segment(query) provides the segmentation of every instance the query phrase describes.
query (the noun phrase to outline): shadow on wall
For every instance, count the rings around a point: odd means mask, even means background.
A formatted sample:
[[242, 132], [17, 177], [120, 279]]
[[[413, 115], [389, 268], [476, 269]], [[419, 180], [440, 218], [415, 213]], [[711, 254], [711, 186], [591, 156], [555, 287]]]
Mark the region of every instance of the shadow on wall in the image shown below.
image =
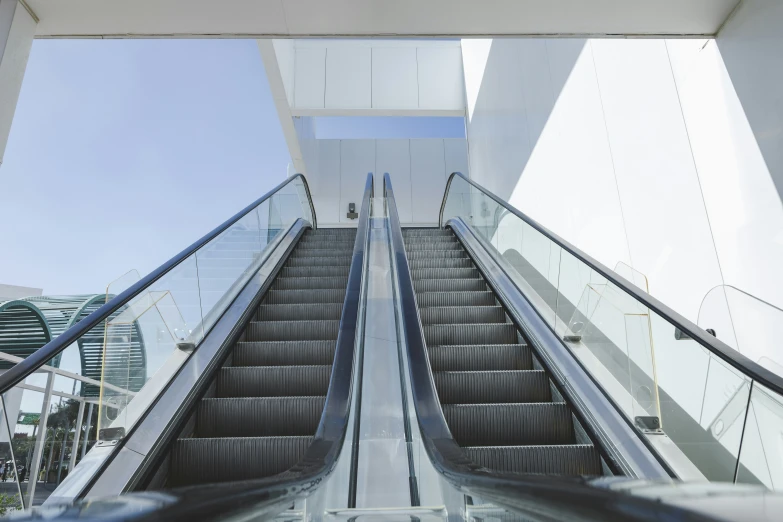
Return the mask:
[[783, 36], [779, 30], [783, 21], [783, 4], [778, 0], [760, 0], [752, 3], [746, 2], [741, 6], [719, 34], [716, 41], [725, 65], [779, 195], [783, 200], [783, 105], [781, 101], [780, 87], [783, 82], [783, 68], [779, 59], [783, 52]]
[[[475, 108], [472, 112], [471, 127], [483, 129], [480, 140], [490, 140], [495, 142], [491, 148], [480, 144], [469, 152], [481, 155], [486, 150], [503, 150], [507, 157], [500, 162], [503, 166], [502, 171], [482, 174], [482, 183], [506, 201], [510, 198], [521, 177], [562, 91], [587, 41], [583, 39], [494, 39], [491, 43], [484, 70], [489, 71], [505, 70], [503, 75], [483, 76], [478, 92]], [[475, 163], [472, 157], [471, 164], [498, 164], [478, 158]]]

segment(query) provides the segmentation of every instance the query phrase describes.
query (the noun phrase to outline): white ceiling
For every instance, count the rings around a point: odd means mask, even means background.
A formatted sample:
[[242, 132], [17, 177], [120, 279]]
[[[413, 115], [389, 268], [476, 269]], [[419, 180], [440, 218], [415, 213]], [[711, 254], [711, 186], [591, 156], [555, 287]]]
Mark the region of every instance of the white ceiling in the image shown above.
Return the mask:
[[37, 32], [38, 37], [96, 36], [118, 37], [181, 36], [259, 37], [264, 36], [389, 36], [582, 35], [714, 35], [741, 0], [24, 0], [40, 20]]

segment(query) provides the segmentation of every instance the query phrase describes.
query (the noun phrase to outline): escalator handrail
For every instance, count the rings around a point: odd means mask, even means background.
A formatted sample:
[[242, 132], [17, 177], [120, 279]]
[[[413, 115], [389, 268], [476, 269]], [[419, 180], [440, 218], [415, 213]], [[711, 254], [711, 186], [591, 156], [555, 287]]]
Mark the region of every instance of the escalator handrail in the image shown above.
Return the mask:
[[626, 279], [554, 233], [460, 172], [453, 172], [448, 179], [439, 215], [439, 227], [444, 227], [443, 216], [453, 178], [458, 177], [477, 189], [500, 205], [507, 211], [523, 221], [628, 294], [633, 298], [651, 310], [737, 370], [776, 393], [783, 396], [783, 378], [746, 357], [739, 352], [708, 333], [697, 325], [670, 308]]
[[305, 188], [311, 212], [313, 229], [317, 227], [315, 210], [307, 181], [304, 175], [297, 173], [279, 184], [271, 190], [154, 270], [137, 282], [122, 292], [19, 363], [0, 375], [0, 394], [4, 394], [84, 335], [109, 317], [204, 246], [224, 232], [283, 188], [296, 179], [301, 179]]
[[174, 505], [163, 509], [150, 518], [156, 520], [193, 520], [194, 516], [201, 519], [223, 519], [231, 512], [252, 512], [260, 517], [260, 512], [272, 505], [291, 502], [301, 494], [311, 492], [324, 482], [325, 477], [334, 469], [343, 447], [349, 424], [353, 378], [353, 372], [362, 370], [354, 367], [361, 295], [366, 276], [365, 271], [368, 241], [371, 198], [374, 194], [373, 175], [368, 173], [357, 225], [357, 232], [353, 250], [328, 390], [322, 415], [313, 440], [300, 461], [292, 468], [282, 474], [252, 481], [212, 484], [174, 489], [165, 492], [177, 499]]
[[[409, 360], [410, 381], [422, 444], [436, 472], [463, 493], [486, 499], [524, 514], [545, 515], [547, 520], [569, 519], [594, 520], [662, 521], [667, 520], [717, 520], [679, 506], [615, 490], [610, 480], [544, 475], [513, 474], [493, 471], [481, 467], [471, 461], [454, 439], [444, 418], [434, 382], [408, 261], [391, 181], [388, 172], [384, 177], [384, 196], [387, 200], [388, 217], [390, 224], [392, 254], [394, 258], [393, 271], [396, 277], [402, 313], [402, 329]], [[643, 480], [631, 479], [634, 484], [646, 484]], [[667, 484], [651, 483], [664, 488]]]

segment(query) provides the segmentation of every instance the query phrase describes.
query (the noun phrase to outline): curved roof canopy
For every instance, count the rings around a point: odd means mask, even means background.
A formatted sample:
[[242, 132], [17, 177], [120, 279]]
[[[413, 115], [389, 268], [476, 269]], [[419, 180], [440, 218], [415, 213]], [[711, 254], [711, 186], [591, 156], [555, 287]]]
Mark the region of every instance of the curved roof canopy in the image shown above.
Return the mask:
[[[97, 309], [113, 296], [104, 294], [90, 294], [67, 296], [38, 296], [0, 303], [0, 350], [24, 359]], [[107, 375], [123, 375], [122, 383], [110, 378], [112, 383], [133, 391], [140, 390], [146, 379], [146, 353], [140, 326], [134, 322], [124, 334], [129, 341], [117, 346], [112, 345], [104, 367], [105, 322], [94, 328], [77, 341], [81, 366], [80, 371], [75, 368], [68, 368], [94, 380], [101, 380], [102, 371], [106, 371]], [[99, 389], [96, 385], [83, 384], [81, 394], [87, 397], [99, 397]], [[0, 360], [0, 369], [10, 368], [14, 363]], [[49, 365], [59, 367], [62, 355], [58, 355]], [[112, 317], [120, 314], [123, 309], [119, 309]]]

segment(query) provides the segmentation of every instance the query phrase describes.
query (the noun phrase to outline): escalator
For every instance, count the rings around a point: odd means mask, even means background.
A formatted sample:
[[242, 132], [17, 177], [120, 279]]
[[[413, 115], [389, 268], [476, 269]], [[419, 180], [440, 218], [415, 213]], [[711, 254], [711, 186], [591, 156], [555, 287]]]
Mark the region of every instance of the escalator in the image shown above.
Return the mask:
[[299, 462], [312, 442], [324, 409], [332, 367], [356, 234], [356, 229], [318, 229], [305, 232], [283, 267], [234, 348], [228, 360], [218, 372], [208, 394], [197, 406], [193, 432], [176, 440], [171, 450], [171, 466], [166, 488], [210, 483], [257, 479], [285, 472]]
[[550, 382], [548, 374], [535, 359], [530, 346], [508, 317], [484, 279], [452, 231], [447, 229], [403, 229], [403, 237], [437, 395], [447, 424], [456, 441], [474, 463], [493, 471], [581, 476], [602, 475], [601, 456], [573, 417], [569, 407]]

